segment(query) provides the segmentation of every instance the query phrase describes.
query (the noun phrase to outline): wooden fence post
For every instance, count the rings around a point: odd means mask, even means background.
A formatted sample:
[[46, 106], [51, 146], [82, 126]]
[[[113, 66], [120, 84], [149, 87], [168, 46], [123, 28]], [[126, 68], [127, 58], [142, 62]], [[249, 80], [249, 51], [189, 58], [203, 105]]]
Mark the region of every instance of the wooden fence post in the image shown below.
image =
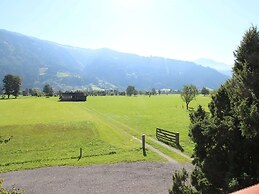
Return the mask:
[[179, 132], [176, 132], [176, 145], [179, 145]]
[[142, 144], [143, 156], [146, 156], [145, 143], [145, 134], [143, 134], [142, 137]]
[[78, 160], [82, 158], [82, 148], [80, 148], [80, 152], [79, 159]]

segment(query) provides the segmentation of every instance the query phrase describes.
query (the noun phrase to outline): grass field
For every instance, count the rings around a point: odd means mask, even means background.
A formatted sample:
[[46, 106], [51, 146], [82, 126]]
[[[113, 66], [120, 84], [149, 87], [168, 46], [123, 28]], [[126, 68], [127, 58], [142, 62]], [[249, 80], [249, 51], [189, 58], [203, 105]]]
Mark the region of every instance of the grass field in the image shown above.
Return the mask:
[[[180, 132], [180, 144], [188, 155], [191, 155], [193, 146], [188, 138], [189, 114], [184, 107], [184, 104], [178, 95], [161, 95], [157, 96], [118, 97], [88, 97], [88, 102], [58, 102], [58, 98], [53, 98], [21, 97], [17, 99], [4, 100], [0, 100], [1, 115], [0, 124], [0, 136], [13, 136], [12, 140], [6, 144], [0, 144], [0, 172], [47, 166], [64, 165], [79, 165], [102, 164], [120, 162], [143, 161], [166, 161], [156, 154], [148, 150], [148, 157], [143, 157], [140, 143], [132, 139], [129, 134], [140, 137], [142, 133], [155, 138], [155, 128], [157, 127]], [[196, 108], [198, 104], [207, 105], [211, 98], [200, 96], [189, 106]], [[78, 161], [79, 148], [83, 148], [83, 157]], [[172, 156], [179, 161], [185, 161], [175, 154], [172, 152]]]
[[[189, 111], [186, 110], [185, 105], [179, 95], [159, 95], [150, 97], [146, 96], [126, 97], [123, 96], [119, 97], [89, 97], [89, 101], [87, 103], [87, 109], [100, 114], [104, 117], [116, 123], [126, 130], [132, 134], [140, 137], [144, 133], [147, 135], [155, 138], [155, 131], [156, 127], [157, 127], [180, 133], [180, 143], [183, 148], [188, 155], [191, 155], [193, 146], [188, 136], [188, 130], [190, 122], [189, 119]], [[211, 97], [200, 95], [196, 100], [192, 101], [189, 107], [196, 109], [199, 104], [203, 106], [203, 107], [207, 107]]]

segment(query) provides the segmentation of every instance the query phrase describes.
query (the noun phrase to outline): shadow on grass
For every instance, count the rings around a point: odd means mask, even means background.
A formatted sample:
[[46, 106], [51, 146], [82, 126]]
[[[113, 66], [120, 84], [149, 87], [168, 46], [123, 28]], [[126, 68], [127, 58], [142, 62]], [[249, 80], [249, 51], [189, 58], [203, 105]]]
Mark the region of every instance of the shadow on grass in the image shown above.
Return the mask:
[[[21, 161], [5, 163], [4, 164], [0, 164], [0, 167], [3, 167], [13, 165], [20, 165], [28, 163], [42, 162], [55, 161], [69, 160], [70, 159], [79, 161], [79, 157], [77, 156], [73, 156], [71, 157], [55, 158], [40, 159], [30, 160]], [[112, 152], [97, 154], [85, 155], [81, 156], [80, 160], [81, 159], [84, 158], [93, 157], [104, 156], [118, 154], [114, 151], [110, 151]]]
[[178, 149], [182, 152], [184, 152], [184, 151], [183, 147], [179, 144], [179, 145], [172, 146]]
[[183, 147], [179, 144], [178, 144], [171, 142], [170, 142], [159, 140], [160, 141], [170, 146], [180, 150], [181, 152], [185, 152], [184, 151]]
[[2, 101], [9, 100], [18, 100], [20, 98], [0, 98], [0, 100], [4, 100]]

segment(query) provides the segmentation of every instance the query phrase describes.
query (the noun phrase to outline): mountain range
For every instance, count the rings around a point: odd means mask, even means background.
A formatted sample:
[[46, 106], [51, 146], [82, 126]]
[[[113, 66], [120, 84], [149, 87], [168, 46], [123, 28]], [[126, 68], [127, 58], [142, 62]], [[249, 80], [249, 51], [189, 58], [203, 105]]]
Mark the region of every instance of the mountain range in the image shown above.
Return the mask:
[[63, 45], [27, 36], [17, 33], [4, 30], [0, 30], [0, 79], [2, 80], [6, 74], [12, 74], [19, 75], [22, 79], [22, 88], [37, 88], [42, 89], [45, 84], [50, 84], [54, 89], [59, 90], [92, 89], [115, 89], [124, 90], [128, 85], [132, 85], [139, 90], [149, 90], [152, 88], [160, 89], [165, 88], [176, 89], [180, 89], [187, 84], [194, 84], [199, 88], [206, 87], [214, 89], [219, 87], [229, 77], [209, 67], [205, 67], [192, 62], [169, 59], [161, 57], [149, 57], [139, 56], [135, 54], [124, 53], [105, 48], [99, 49], [94, 49], [80, 48]]

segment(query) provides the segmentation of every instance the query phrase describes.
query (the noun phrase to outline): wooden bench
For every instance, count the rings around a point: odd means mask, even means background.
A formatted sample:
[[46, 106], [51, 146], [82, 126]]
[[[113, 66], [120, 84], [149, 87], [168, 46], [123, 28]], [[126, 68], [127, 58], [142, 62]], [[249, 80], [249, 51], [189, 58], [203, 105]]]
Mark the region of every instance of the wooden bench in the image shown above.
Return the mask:
[[156, 128], [156, 137], [158, 140], [168, 144], [172, 144], [179, 145], [179, 132], [173, 132], [158, 128]]

